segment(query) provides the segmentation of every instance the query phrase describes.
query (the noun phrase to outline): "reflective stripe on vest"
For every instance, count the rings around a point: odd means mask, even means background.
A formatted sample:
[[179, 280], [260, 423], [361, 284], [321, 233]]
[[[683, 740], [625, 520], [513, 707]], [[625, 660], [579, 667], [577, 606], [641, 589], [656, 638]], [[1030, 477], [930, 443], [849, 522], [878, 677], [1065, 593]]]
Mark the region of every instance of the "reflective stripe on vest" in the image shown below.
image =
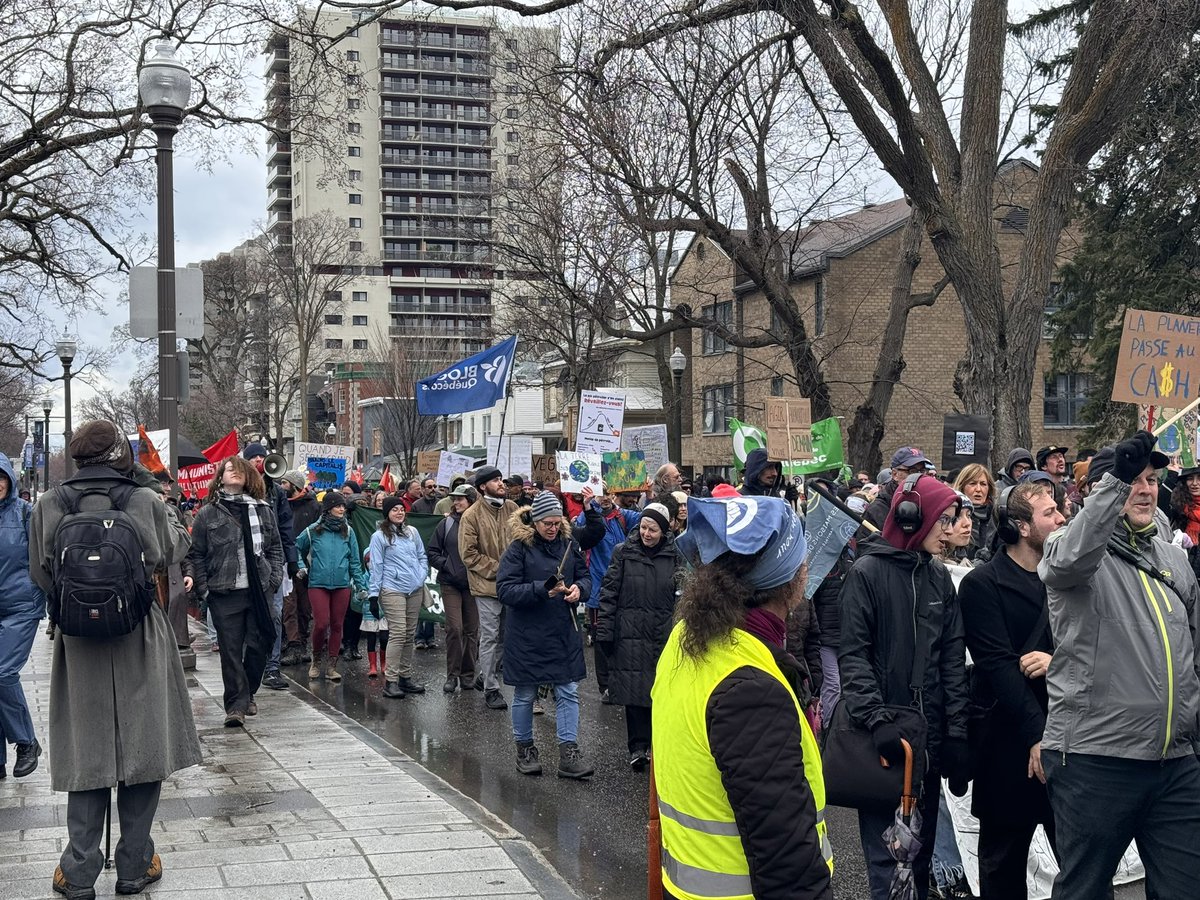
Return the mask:
[[805, 777], [816, 808], [816, 831], [822, 857], [832, 874], [833, 858], [825, 820], [825, 789], [818, 745], [794, 695], [766, 645], [745, 631], [735, 630], [728, 641], [712, 643], [700, 661], [684, 657], [680, 645], [681, 622], [675, 627], [659, 660], [652, 696], [655, 771], [661, 822], [663, 879], [667, 889], [682, 900], [754, 900], [748, 864], [736, 821], [708, 742], [706, 712], [711, 694], [731, 672], [743, 667], [758, 668], [782, 683], [793, 700], [800, 728]]

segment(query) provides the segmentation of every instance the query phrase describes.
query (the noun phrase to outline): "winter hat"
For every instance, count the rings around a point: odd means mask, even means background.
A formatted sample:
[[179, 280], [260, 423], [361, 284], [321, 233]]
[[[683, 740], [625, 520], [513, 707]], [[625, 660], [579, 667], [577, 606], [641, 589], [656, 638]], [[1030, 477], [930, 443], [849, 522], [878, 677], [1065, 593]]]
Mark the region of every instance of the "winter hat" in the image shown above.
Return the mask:
[[382, 503], [382, 512], [385, 519], [388, 517], [392, 509], [399, 505], [403, 507], [403, 504], [401, 498], [396, 496], [387, 496]]
[[[1099, 450], [1090, 462], [1087, 477], [1087, 484], [1093, 484], [1099, 481], [1105, 473], [1115, 471], [1115, 446], [1108, 446]], [[1154, 450], [1151, 454], [1147, 463], [1156, 469], [1167, 467], [1170, 459], [1160, 451]]]
[[283, 480], [288, 482], [299, 490], [303, 490], [306, 486], [306, 479], [305, 474], [297, 470], [293, 470], [285, 473], [282, 477]]
[[[919, 550], [925, 539], [935, 526], [942, 513], [959, 503], [956, 491], [933, 476], [923, 476], [917, 479], [907, 495], [901, 484], [892, 499], [890, 509], [883, 526], [882, 537], [892, 546], [902, 550]], [[914, 499], [914, 495], [922, 510], [922, 524], [914, 533], [906, 534], [895, 522], [895, 513], [900, 503]]]
[[488, 482], [502, 475], [501, 471], [497, 468], [493, 466], [486, 466], [475, 473], [472, 480], [475, 487], [479, 489]]
[[134, 462], [131, 446], [127, 438], [115, 424], [106, 420], [95, 420], [84, 424], [74, 431], [69, 447], [69, 452], [79, 468], [90, 466], [106, 466], [127, 474], [131, 472]]
[[1009, 454], [1006, 461], [1004, 469], [1005, 474], [1011, 478], [1013, 469], [1018, 463], [1023, 462], [1027, 463], [1030, 468], [1035, 468], [1035, 461], [1032, 455], [1027, 449], [1018, 447], [1013, 449]]
[[535, 496], [530, 508], [532, 522], [537, 522], [549, 518], [563, 516], [563, 506], [554, 494], [548, 491], [543, 491]]
[[683, 491], [675, 491], [670, 494], [680, 506], [684, 508], [689, 499], [689, 495]]
[[656, 523], [664, 534], [670, 532], [670, 516], [669, 512], [665, 506], [659, 503], [650, 503], [642, 511], [642, 517], [650, 519]]
[[335, 507], [346, 507], [346, 501], [342, 494], [338, 491], [328, 490], [323, 495], [320, 508], [322, 513], [328, 512]]
[[807, 544], [801, 520], [787, 502], [777, 497], [751, 496], [726, 498], [690, 498], [688, 505], [688, 529], [676, 539], [676, 544], [687, 559], [706, 565], [727, 552], [758, 556], [758, 560], [745, 579], [757, 591], [778, 587], [792, 580], [805, 560]]
[[260, 457], [267, 457], [267, 452], [263, 444], [257, 442], [253, 442], [246, 445], [242, 453], [243, 459], [250, 460]]
[[354, 494], [362, 494], [362, 486], [357, 482], [353, 480], [348, 480], [340, 487], [344, 488], [349, 487]]

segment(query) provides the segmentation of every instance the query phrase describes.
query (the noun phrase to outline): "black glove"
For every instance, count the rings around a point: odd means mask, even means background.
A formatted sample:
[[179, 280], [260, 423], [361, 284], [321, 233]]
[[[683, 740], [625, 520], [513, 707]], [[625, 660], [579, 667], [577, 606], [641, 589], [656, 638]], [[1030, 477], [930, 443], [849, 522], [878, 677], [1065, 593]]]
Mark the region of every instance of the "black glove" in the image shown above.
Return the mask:
[[[941, 750], [941, 774], [950, 782], [952, 791], [957, 796], [961, 796], [965, 791], [965, 786], [970, 778], [969, 755], [968, 744], [965, 739], [947, 739], [944, 743]], [[958, 785], [962, 785], [962, 794], [954, 790]]]
[[378, 596], [370, 596], [368, 600], [369, 609], [373, 618], [377, 620], [382, 618], [380, 613], [379, 600]]
[[903, 736], [898, 727], [892, 722], [882, 722], [873, 729], [872, 736], [875, 747], [880, 756], [892, 764], [903, 764], [905, 760], [905, 751], [901, 741]]
[[298, 563], [290, 561], [287, 564], [287, 572], [290, 579], [295, 580], [299, 571]]
[[1149, 463], [1156, 439], [1149, 431], [1137, 431], [1131, 438], [1116, 444], [1114, 451], [1114, 476], [1128, 485], [1141, 474]]

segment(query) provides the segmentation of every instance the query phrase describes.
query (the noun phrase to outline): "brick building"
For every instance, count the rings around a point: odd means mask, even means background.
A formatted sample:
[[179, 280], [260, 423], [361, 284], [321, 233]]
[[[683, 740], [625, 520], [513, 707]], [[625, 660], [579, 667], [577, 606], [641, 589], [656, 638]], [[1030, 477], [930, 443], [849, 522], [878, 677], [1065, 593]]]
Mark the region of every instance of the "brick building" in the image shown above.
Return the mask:
[[[792, 247], [792, 289], [830, 387], [835, 414], [843, 418], [843, 435], [867, 392], [880, 346], [900, 247], [900, 233], [910, 210], [902, 198], [807, 226]], [[726, 472], [732, 454], [728, 418], [762, 424], [765, 398], [772, 396], [799, 396], [792, 365], [783, 347], [739, 350], [712, 334], [696, 330], [691, 336], [686, 388], [693, 401], [684, 416], [683, 463], [696, 471]], [[888, 411], [882, 448], [885, 461], [896, 446], [918, 445], [939, 463], [944, 414], [963, 411], [953, 388], [954, 369], [965, 351], [965, 324], [957, 296], [951, 286], [930, 306], [911, 311], [904, 348], [905, 367]], [[762, 294], [744, 279], [716, 243], [699, 237], [688, 246], [672, 279], [672, 301], [729, 322], [735, 331], [753, 335], [770, 329], [772, 313]], [[1031, 408], [1032, 450], [1052, 442], [1076, 448], [1078, 417], [1089, 387], [1085, 374], [1052, 372], [1046, 331], [1037, 358], [1045, 379], [1034, 383]], [[1011, 290], [1036, 174], [1034, 165], [1018, 160], [1001, 166], [996, 182], [994, 219], [1007, 291]], [[929, 290], [945, 274], [927, 240], [911, 287], [914, 292]], [[1068, 259], [1076, 237], [1068, 231], [1059, 243], [1059, 260]], [[1047, 312], [1054, 309], [1053, 289]]]

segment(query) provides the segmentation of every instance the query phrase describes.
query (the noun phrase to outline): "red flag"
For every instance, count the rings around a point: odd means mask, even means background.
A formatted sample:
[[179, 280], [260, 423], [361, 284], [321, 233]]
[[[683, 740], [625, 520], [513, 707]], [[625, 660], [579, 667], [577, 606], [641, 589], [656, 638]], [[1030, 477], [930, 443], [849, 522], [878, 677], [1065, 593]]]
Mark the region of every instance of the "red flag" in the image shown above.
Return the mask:
[[139, 439], [138, 462], [151, 472], [156, 475], [166, 472], [166, 468], [161, 459], [157, 450], [148, 435], [144, 425], [138, 425], [138, 431]]
[[381, 489], [388, 493], [394, 493], [396, 488], [394, 480], [390, 473], [390, 464], [385, 464], [379, 483]]
[[203, 451], [204, 457], [213, 463], [219, 463], [224, 459], [235, 454], [239, 451], [237, 430], [233, 429], [225, 436]]

